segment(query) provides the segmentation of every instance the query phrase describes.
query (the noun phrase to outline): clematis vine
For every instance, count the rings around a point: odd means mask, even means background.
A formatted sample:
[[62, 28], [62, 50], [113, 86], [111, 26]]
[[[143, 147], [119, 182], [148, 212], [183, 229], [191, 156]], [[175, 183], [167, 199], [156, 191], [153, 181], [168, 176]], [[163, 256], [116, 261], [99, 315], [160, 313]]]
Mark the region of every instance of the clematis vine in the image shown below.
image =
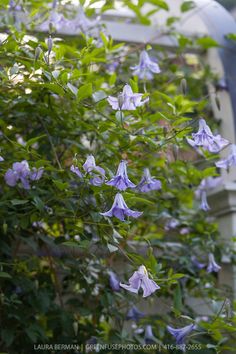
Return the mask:
[[147, 51], [143, 50], [140, 55], [140, 57], [139, 64], [136, 66], [130, 68], [133, 70], [134, 70], [133, 75], [135, 75], [139, 77], [140, 79], [151, 80], [153, 79], [153, 73], [156, 74], [160, 73], [161, 71], [159, 66], [158, 63], [152, 60], [151, 59], [148, 54]]
[[143, 291], [143, 297], [147, 297], [151, 295], [153, 293], [160, 288], [153, 280], [148, 277], [148, 273], [146, 268], [143, 264], [134, 273], [129, 280], [129, 285], [124, 284], [120, 283], [120, 286], [125, 289], [133, 293], [139, 294], [138, 293], [140, 287]]
[[128, 188], [134, 188], [137, 186], [129, 180], [127, 172], [127, 162], [123, 160], [123, 161], [120, 162], [116, 175], [109, 181], [106, 184], [110, 186], [113, 186], [122, 191], [126, 190]]
[[89, 155], [86, 160], [86, 161], [83, 166], [83, 168], [85, 171], [87, 173], [92, 177], [94, 178], [90, 179], [90, 183], [95, 186], [99, 186], [103, 184], [105, 179], [105, 170], [99, 166], [96, 165], [95, 159], [93, 155]]
[[220, 177], [215, 177], [217, 178], [212, 177], [208, 177], [204, 179], [203, 179], [195, 192], [196, 197], [201, 200], [200, 207], [201, 210], [206, 211], [210, 210], [210, 208], [207, 201], [207, 191], [216, 187], [222, 182], [222, 178]]
[[27, 190], [30, 189], [30, 181], [34, 181], [38, 180], [42, 177], [43, 171], [43, 166], [38, 169], [34, 168], [30, 170], [28, 162], [25, 160], [21, 161], [23, 162], [17, 162], [13, 163], [12, 168], [7, 170], [4, 177], [7, 184], [12, 187], [16, 186], [17, 183], [20, 182], [23, 188]]
[[112, 271], [110, 271], [109, 274], [109, 281], [111, 289], [116, 292], [120, 291], [120, 280], [119, 280], [117, 275]]
[[148, 97], [142, 101], [142, 98], [143, 94], [139, 93], [133, 93], [132, 89], [130, 85], [126, 84], [123, 89], [123, 91], [117, 98], [109, 95], [107, 100], [112, 107], [112, 109], [117, 110], [136, 110], [136, 108], [142, 106], [147, 102], [150, 101]]
[[[167, 326], [167, 329], [169, 333], [175, 337], [176, 343], [178, 345], [183, 345], [185, 344], [185, 340], [188, 335], [194, 330], [196, 329], [196, 325], [194, 324], [190, 324], [190, 325], [180, 328], [176, 329], [170, 326]], [[184, 345], [182, 348], [183, 351], [185, 351]]]
[[192, 138], [194, 139], [187, 138], [188, 143], [197, 150], [200, 146], [201, 147], [205, 150], [207, 150], [212, 153], [217, 153], [222, 150], [225, 146], [229, 144], [229, 141], [221, 137], [219, 134], [214, 136], [211, 130], [204, 119], [200, 119], [199, 122], [199, 129], [197, 133], [192, 133]]
[[137, 187], [140, 191], [146, 193], [154, 190], [158, 190], [161, 189], [161, 183], [159, 180], [152, 178], [150, 172], [148, 168], [145, 168], [144, 171], [142, 178], [140, 182]]
[[137, 307], [136, 306], [132, 306], [129, 310], [126, 316], [127, 321], [128, 320], [132, 320], [136, 322], [138, 322], [141, 318], [145, 317], [145, 314], [143, 312], [139, 311]]
[[236, 166], [236, 145], [234, 144], [232, 144], [231, 147], [231, 151], [227, 158], [219, 161], [214, 164], [219, 168], [229, 169], [232, 166]]
[[221, 268], [216, 262], [213, 254], [211, 253], [210, 252], [208, 256], [209, 262], [207, 268], [207, 272], [209, 273], [214, 272], [218, 272]]
[[102, 213], [100, 213], [101, 215], [109, 217], [115, 217], [122, 221], [124, 221], [125, 216], [136, 218], [140, 217], [143, 213], [142, 212], [134, 211], [128, 208], [128, 207], [124, 200], [123, 196], [119, 193], [117, 193], [114, 200], [113, 204], [110, 210], [106, 212]]

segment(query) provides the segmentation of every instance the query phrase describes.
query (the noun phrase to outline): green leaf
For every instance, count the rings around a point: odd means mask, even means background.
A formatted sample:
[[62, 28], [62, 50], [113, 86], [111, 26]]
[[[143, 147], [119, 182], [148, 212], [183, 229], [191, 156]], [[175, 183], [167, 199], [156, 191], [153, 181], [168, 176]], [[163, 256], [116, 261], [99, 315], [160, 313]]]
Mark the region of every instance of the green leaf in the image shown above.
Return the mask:
[[23, 205], [29, 202], [29, 200], [24, 200], [16, 199], [12, 199], [11, 202], [12, 205]]
[[195, 5], [194, 1], [186, 1], [181, 5], [180, 10], [181, 8], [181, 12], [186, 12], [191, 10], [196, 7], [196, 3]]
[[8, 278], [9, 279], [13, 277], [8, 273], [4, 272], [0, 272], [0, 277], [3, 278]]
[[200, 38], [196, 40], [196, 44], [201, 46], [202, 48], [206, 49], [214, 47], [219, 47], [219, 46], [218, 42], [213, 39], [214, 38], [208, 37], [202, 37], [204, 38]]
[[57, 187], [59, 190], [63, 191], [67, 189], [69, 185], [67, 182], [63, 182], [58, 180], [53, 180], [53, 182]]
[[86, 84], [82, 86], [78, 89], [78, 91], [77, 95], [78, 101], [84, 100], [84, 99], [89, 97], [92, 96], [92, 85], [93, 84], [89, 83], [87, 84]]
[[30, 146], [34, 144], [39, 140], [45, 137], [47, 135], [45, 134], [39, 136], [29, 139], [31, 140], [28, 140], [26, 144], [26, 147], [28, 150], [29, 146]]

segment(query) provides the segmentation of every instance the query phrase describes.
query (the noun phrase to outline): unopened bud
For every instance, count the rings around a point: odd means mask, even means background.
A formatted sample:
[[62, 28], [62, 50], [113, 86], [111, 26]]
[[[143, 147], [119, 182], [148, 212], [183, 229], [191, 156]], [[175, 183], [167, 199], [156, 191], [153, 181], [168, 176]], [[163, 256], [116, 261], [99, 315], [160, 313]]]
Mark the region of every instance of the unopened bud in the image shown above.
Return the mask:
[[78, 333], [78, 322], [73, 322], [73, 328], [75, 335], [76, 337]]
[[50, 35], [47, 40], [48, 52], [48, 54], [49, 56], [52, 50], [53, 45], [53, 41]]
[[178, 146], [174, 144], [172, 149], [173, 151], [173, 155], [176, 162], [178, 159], [179, 147]]
[[163, 129], [163, 133], [164, 137], [166, 137], [168, 132], [168, 130], [166, 126], [164, 126]]
[[184, 78], [181, 80], [180, 87], [183, 94], [184, 95], [186, 95], [187, 89], [187, 82], [185, 78]]
[[124, 104], [124, 99], [123, 94], [119, 94], [118, 97], [118, 104], [119, 110], [122, 110], [123, 102]]
[[35, 60], [36, 62], [39, 58], [42, 52], [42, 50], [40, 46], [37, 46], [35, 50]]

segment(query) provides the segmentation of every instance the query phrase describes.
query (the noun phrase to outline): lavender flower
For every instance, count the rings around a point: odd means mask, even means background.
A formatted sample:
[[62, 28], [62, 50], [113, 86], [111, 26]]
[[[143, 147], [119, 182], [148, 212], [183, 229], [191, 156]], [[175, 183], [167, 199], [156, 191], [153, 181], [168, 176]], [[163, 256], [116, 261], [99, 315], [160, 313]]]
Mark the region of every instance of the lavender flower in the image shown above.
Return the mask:
[[134, 70], [133, 75], [137, 75], [140, 79], [144, 79], [149, 80], [153, 79], [153, 73], [157, 73], [156, 74], [161, 72], [160, 68], [157, 62], [152, 61], [149, 56], [147, 52], [147, 51], [143, 50], [140, 55], [140, 60], [138, 65], [130, 68], [133, 70]]
[[174, 218], [170, 218], [166, 223], [164, 227], [165, 231], [171, 231], [169, 230], [174, 229], [180, 224], [179, 221]]
[[182, 227], [180, 230], [180, 234], [183, 235], [189, 234], [190, 233], [190, 229], [187, 227]]
[[90, 179], [90, 183], [95, 186], [99, 186], [102, 185], [105, 179], [105, 170], [102, 168], [96, 165], [94, 156], [93, 155], [89, 155], [86, 160], [86, 161], [83, 166], [83, 168], [89, 175], [93, 177], [94, 178]]
[[197, 256], [192, 256], [191, 259], [192, 262], [195, 267], [199, 269], [203, 269], [206, 265], [204, 263], [200, 263], [196, 257]]
[[[170, 327], [172, 326], [167, 326], [167, 330], [168, 330], [170, 334], [174, 336], [176, 340], [176, 344], [179, 345], [183, 345], [185, 342], [185, 338], [196, 328], [195, 324], [191, 324], [182, 328], [177, 329]], [[184, 351], [185, 351], [184, 347], [183, 350]]]
[[73, 165], [71, 165], [70, 170], [72, 172], [76, 174], [79, 178], [83, 178], [83, 174], [80, 172], [79, 168]]
[[215, 163], [215, 165], [219, 168], [229, 169], [230, 166], [236, 166], [236, 145], [234, 144], [232, 144], [231, 147], [231, 151], [229, 155], [226, 159], [221, 160]]
[[110, 287], [111, 287], [113, 291], [117, 292], [120, 291], [120, 282], [117, 275], [114, 272], [110, 271], [109, 274], [109, 279]]
[[45, 168], [41, 167], [38, 169], [34, 167], [33, 167], [31, 172], [30, 173], [30, 179], [33, 181], [39, 180], [42, 176], [44, 171], [44, 169]]
[[136, 322], [140, 320], [141, 318], [145, 317], [145, 314], [142, 312], [138, 310], [136, 306], [132, 306], [129, 310], [126, 316], [127, 321], [128, 320], [132, 320]]
[[151, 176], [150, 172], [148, 168], [145, 168], [144, 171], [144, 173], [140, 182], [138, 186], [137, 187], [140, 191], [146, 193], [153, 190], [157, 190], [161, 189], [161, 183], [160, 181], [153, 178]]
[[145, 329], [145, 334], [144, 336], [145, 344], [151, 344], [156, 342], [156, 338], [154, 336], [152, 331], [152, 327], [151, 325], [147, 325]]
[[143, 265], [138, 268], [138, 272], [136, 270], [129, 280], [129, 285], [124, 284], [120, 283], [120, 286], [125, 289], [129, 291], [137, 294], [140, 288], [141, 287], [143, 291], [143, 297], [147, 297], [151, 295], [152, 293], [161, 288], [151, 279], [149, 279], [147, 270], [146, 269]]
[[220, 177], [215, 177], [217, 178], [212, 177], [208, 177], [204, 179], [203, 179], [200, 184], [195, 193], [196, 197], [199, 199], [201, 199], [200, 208], [201, 209], [205, 211], [211, 210], [210, 209], [210, 208], [207, 201], [207, 196], [206, 191], [210, 189], [212, 189], [219, 185], [222, 181], [222, 178]]
[[207, 266], [207, 271], [208, 273], [213, 272], [218, 272], [221, 268], [216, 262], [213, 254], [211, 253], [210, 252], [208, 256], [209, 260], [208, 267]]
[[187, 139], [188, 143], [193, 147], [195, 148], [202, 147], [203, 149], [213, 153], [217, 153], [228, 144], [229, 144], [229, 141], [221, 137], [219, 134], [215, 136], [212, 134], [211, 130], [204, 119], [200, 119], [199, 122], [199, 129], [197, 133], [192, 133], [193, 140], [188, 138]]
[[116, 175], [109, 181], [106, 184], [110, 186], [113, 186], [122, 191], [126, 190], [128, 188], [134, 188], [137, 186], [129, 180], [127, 172], [127, 162], [125, 161], [121, 161], [118, 168]]
[[101, 215], [109, 217], [113, 217], [113, 216], [123, 221], [125, 216], [129, 216], [135, 218], [137, 218], [141, 216], [142, 214], [142, 212], [134, 211], [128, 208], [128, 207], [124, 200], [122, 195], [119, 193], [117, 193], [114, 200], [113, 204], [110, 210], [106, 212], [102, 213], [100, 213]]
[[[95, 29], [96, 31], [96, 26], [98, 25], [99, 19], [100, 18], [93, 19], [89, 19], [85, 14], [82, 8], [80, 6], [75, 19], [73, 22], [75, 23], [75, 29], [79, 28], [83, 33], [88, 34], [88, 31]], [[97, 29], [96, 33], [98, 34], [99, 32]]]
[[130, 85], [126, 84], [124, 87], [123, 91], [118, 97], [118, 98], [112, 96], [108, 96], [108, 99], [107, 99], [109, 103], [112, 107], [112, 109], [117, 110], [136, 110], [136, 108], [142, 106], [147, 102], [149, 101], [149, 97], [142, 101], [142, 98], [143, 94], [139, 93], [133, 93], [132, 89]]
[[22, 162], [17, 162], [12, 164], [12, 169], [8, 169], [4, 176], [5, 180], [8, 185], [13, 187], [16, 186], [17, 182], [20, 181], [24, 189], [28, 190], [30, 187], [29, 180], [36, 180], [40, 179], [43, 173], [43, 169], [42, 167], [38, 169], [34, 168], [33, 167], [33, 171], [30, 171], [29, 165], [27, 161], [23, 160]]
[[0, 157], [0, 162], [3, 162], [4, 160], [4, 159], [1, 155]]

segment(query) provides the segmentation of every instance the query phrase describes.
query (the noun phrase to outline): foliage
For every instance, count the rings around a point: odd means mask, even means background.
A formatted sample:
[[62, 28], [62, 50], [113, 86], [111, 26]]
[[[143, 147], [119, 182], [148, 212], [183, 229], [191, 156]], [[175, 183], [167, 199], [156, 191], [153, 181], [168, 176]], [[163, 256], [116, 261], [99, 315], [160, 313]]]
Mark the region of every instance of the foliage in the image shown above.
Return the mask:
[[[0, 99], [1, 155], [5, 159], [1, 162], [1, 239], [1, 295], [0, 299], [1, 351], [13, 354], [34, 353], [34, 345], [45, 343], [81, 344], [96, 343], [146, 344], [144, 333], [139, 334], [125, 317], [132, 304], [147, 313], [135, 326], [142, 329], [151, 324], [155, 336], [154, 343], [160, 345], [163, 353], [176, 353], [165, 344], [175, 345], [174, 339], [165, 328], [167, 324], [180, 328], [198, 319], [198, 329], [188, 337], [188, 343], [201, 346], [199, 353], [220, 353], [229, 348], [233, 350], [235, 342], [235, 318], [229, 308], [230, 289], [216, 287], [216, 276], [194, 267], [190, 257], [194, 255], [206, 263], [208, 253], [212, 251], [219, 262], [224, 250], [215, 221], [200, 209], [194, 193], [203, 178], [218, 175], [214, 163], [219, 157], [213, 154], [197, 155], [185, 139], [197, 130], [199, 117], [205, 117], [215, 130], [219, 127], [213, 122], [206, 83], [216, 81], [201, 57], [190, 52], [200, 44], [204, 49], [214, 44], [210, 38], [194, 41], [184, 37], [173, 30], [173, 18], [169, 22], [170, 28], [180, 45], [174, 54], [159, 46], [147, 47], [152, 56], [158, 58], [162, 72], [151, 81], [143, 81], [132, 75], [130, 68], [138, 63], [140, 50], [146, 45], [116, 43], [102, 30], [98, 39], [82, 34], [78, 36], [61, 36], [52, 29], [51, 34], [53, 41], [52, 52], [48, 52], [48, 33], [37, 33], [36, 25], [48, 16], [48, 3], [44, 1], [25, 1], [23, 7], [35, 26], [29, 34], [25, 26], [15, 22], [14, 12], [9, 11], [8, 1], [2, 1], [1, 6], [4, 16], [6, 31], [0, 47], [1, 65]], [[107, 185], [97, 186], [91, 185], [89, 173], [81, 179], [69, 170], [73, 164], [83, 171], [82, 166], [89, 154], [94, 155], [97, 165], [105, 169], [107, 181], [115, 172], [121, 159], [128, 160], [128, 176], [135, 185], [139, 183], [144, 168], [149, 168], [153, 176], [162, 182], [161, 190], [145, 193], [130, 188], [122, 194], [129, 208], [143, 212], [142, 217], [122, 222], [115, 218], [104, 218], [100, 213], [110, 209], [117, 190]], [[112, 269], [124, 283], [142, 263], [161, 288], [146, 300], [121, 288], [118, 292], [113, 291], [109, 283], [109, 273]], [[44, 167], [44, 174], [40, 180], [32, 182], [30, 190], [24, 190], [20, 184], [13, 187], [7, 185], [4, 176], [13, 163], [27, 159], [31, 169]], [[150, 98], [149, 103], [133, 111], [115, 112], [107, 102], [108, 95], [117, 96], [127, 82], [135, 92], [140, 92]], [[123, 1], [137, 16], [135, 21], [148, 25], [151, 18], [141, 15], [142, 0], [136, 7], [131, 1]], [[190, 307], [190, 297], [209, 306], [209, 314], [206, 322], [204, 309]], [[164, 1], [149, 1], [156, 11], [168, 9]], [[100, 12], [113, 7], [113, 1], [106, 1]], [[167, 223], [173, 219], [177, 222], [175, 228], [167, 227]], [[94, 9], [88, 6], [86, 15], [94, 15]], [[112, 71], [109, 66], [116, 62], [118, 66]], [[188, 353], [196, 352], [189, 348]]]

